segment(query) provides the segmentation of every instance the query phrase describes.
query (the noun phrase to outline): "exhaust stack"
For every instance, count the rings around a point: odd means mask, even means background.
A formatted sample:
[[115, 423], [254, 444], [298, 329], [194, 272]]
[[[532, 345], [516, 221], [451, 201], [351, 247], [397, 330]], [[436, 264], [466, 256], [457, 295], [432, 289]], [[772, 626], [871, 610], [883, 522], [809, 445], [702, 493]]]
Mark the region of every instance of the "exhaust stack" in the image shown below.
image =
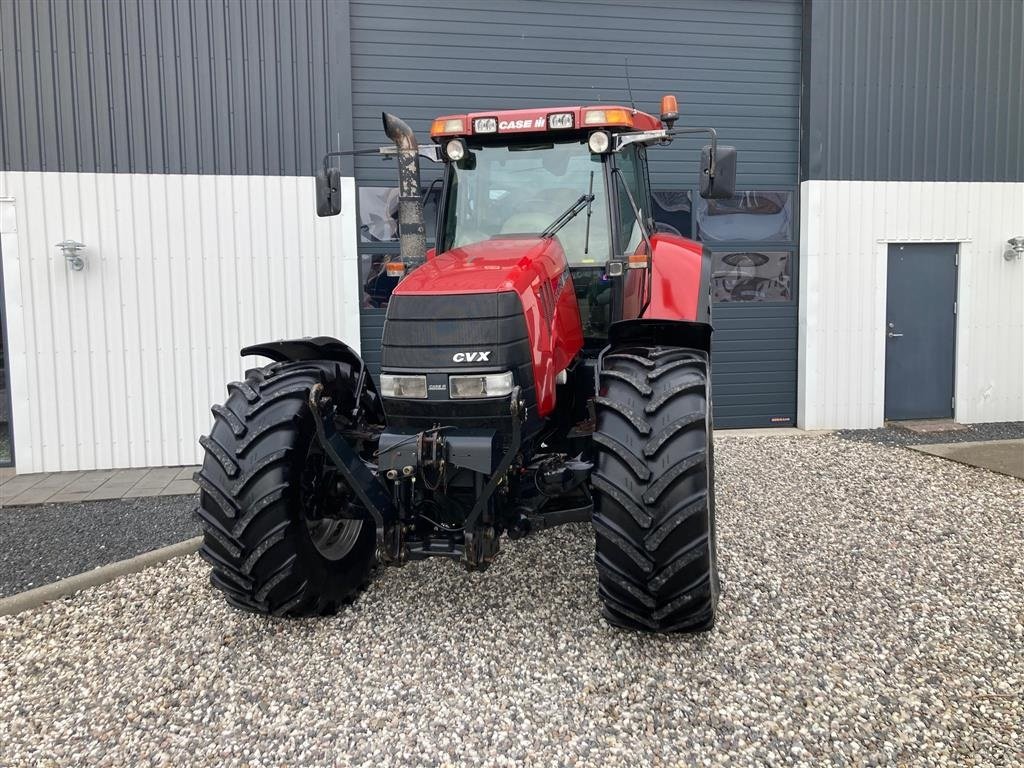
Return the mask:
[[400, 258], [405, 265], [422, 262], [426, 255], [425, 225], [423, 207], [420, 191], [420, 177], [418, 144], [411, 128], [402, 120], [396, 116], [385, 112], [382, 116], [385, 133], [396, 145], [399, 176], [399, 230]]

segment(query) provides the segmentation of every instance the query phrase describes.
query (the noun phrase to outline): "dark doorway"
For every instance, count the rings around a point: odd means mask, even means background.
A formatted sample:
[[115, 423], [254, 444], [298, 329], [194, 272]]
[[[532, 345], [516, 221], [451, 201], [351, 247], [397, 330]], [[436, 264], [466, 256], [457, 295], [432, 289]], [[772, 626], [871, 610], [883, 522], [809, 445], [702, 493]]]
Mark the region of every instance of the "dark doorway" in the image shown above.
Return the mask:
[[927, 244], [890, 244], [888, 251], [886, 332], [885, 418], [889, 420], [948, 418], [953, 416], [958, 245], [954, 243], [931, 243]]

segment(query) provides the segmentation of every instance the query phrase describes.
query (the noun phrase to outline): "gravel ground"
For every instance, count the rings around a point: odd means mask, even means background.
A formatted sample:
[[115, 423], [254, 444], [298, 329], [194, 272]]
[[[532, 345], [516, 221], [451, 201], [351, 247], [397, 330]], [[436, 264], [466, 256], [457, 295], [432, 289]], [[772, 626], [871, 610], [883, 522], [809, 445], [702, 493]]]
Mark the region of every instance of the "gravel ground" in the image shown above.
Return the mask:
[[898, 428], [884, 428], [861, 430], [843, 430], [836, 433], [839, 437], [850, 440], [890, 445], [906, 445], [952, 443], [995, 440], [1018, 439], [1024, 438], [1024, 422], [999, 422], [964, 425], [966, 429], [937, 433], [917, 433]]
[[195, 496], [189, 495], [7, 507], [0, 508], [0, 598], [193, 537], [200, 531], [191, 511], [197, 506]]
[[0, 618], [0, 765], [590, 765], [1007, 765], [1024, 763], [1024, 560], [1024, 482], [905, 450], [835, 438], [722, 438], [717, 445], [720, 558], [725, 584], [718, 626], [704, 637], [662, 637], [613, 631], [598, 618], [590, 530], [579, 524], [510, 544], [489, 572], [469, 575], [448, 562], [425, 562], [385, 572], [352, 608], [333, 618], [287, 622], [232, 612], [207, 585], [207, 568], [195, 557], [183, 558], [18, 616]]

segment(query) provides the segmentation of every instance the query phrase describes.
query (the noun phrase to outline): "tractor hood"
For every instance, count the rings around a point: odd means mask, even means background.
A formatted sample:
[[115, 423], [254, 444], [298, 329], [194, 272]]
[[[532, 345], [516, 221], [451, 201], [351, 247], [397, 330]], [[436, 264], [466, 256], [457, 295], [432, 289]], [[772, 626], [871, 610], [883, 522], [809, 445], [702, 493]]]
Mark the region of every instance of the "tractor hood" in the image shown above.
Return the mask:
[[451, 249], [428, 260], [402, 280], [394, 290], [394, 295], [472, 294], [513, 291], [522, 295], [539, 279], [554, 279], [563, 273], [567, 266], [563, 250], [556, 239], [530, 235], [498, 237]]

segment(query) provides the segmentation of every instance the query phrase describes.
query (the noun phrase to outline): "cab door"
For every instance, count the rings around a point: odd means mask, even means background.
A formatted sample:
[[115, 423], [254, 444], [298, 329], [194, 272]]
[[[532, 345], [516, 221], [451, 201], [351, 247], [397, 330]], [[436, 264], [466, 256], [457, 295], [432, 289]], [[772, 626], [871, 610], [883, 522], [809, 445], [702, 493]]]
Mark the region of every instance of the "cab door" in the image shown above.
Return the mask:
[[[613, 156], [616, 179], [613, 179], [614, 198], [613, 226], [616, 257], [626, 258], [630, 255], [649, 255], [643, 229], [651, 215], [651, 198], [646, 159], [646, 147], [632, 143]], [[621, 300], [614, 320], [636, 318], [640, 316], [647, 288], [648, 269], [627, 269], [621, 281]], [[629, 197], [623, 187], [628, 189], [640, 212], [639, 223], [630, 203]]]

